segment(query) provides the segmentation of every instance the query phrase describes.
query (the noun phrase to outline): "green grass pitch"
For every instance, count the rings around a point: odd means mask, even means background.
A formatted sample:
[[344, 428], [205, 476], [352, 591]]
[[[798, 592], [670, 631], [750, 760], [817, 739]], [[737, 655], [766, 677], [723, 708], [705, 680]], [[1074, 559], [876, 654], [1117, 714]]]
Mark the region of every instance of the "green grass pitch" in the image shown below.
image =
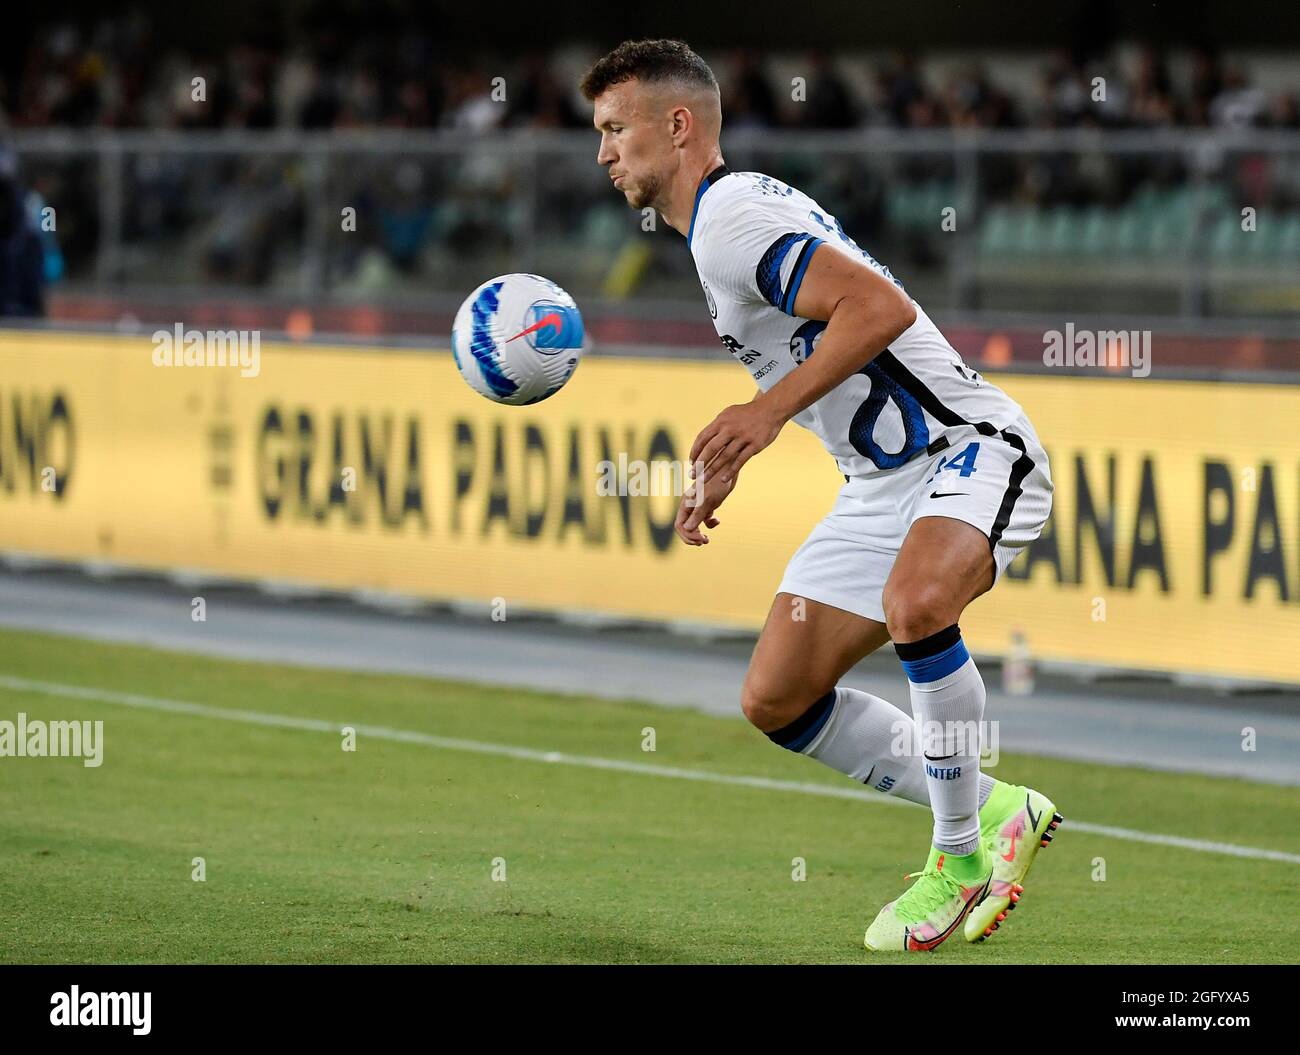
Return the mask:
[[[358, 735], [355, 752], [345, 752], [339, 732], [274, 727], [0, 687], [0, 719], [104, 720], [103, 765], [92, 769], [71, 758], [0, 758], [0, 962], [371, 962], [1178, 963], [1295, 962], [1300, 903], [1295, 865], [1138, 843], [1071, 829], [1072, 820], [1300, 853], [1300, 789], [1003, 754], [994, 775], [1038, 787], [1055, 799], [1067, 822], [1033, 868], [1021, 906], [997, 935], [980, 946], [953, 939], [931, 955], [866, 953], [863, 929], [927, 856], [929, 817], [922, 809], [507, 757]], [[346, 724], [358, 724], [658, 766], [848, 787], [845, 777], [776, 749], [743, 721], [685, 711], [410, 678], [342, 673], [228, 661], [5, 630], [0, 633], [0, 675]], [[646, 727], [654, 728], [655, 752], [642, 750]], [[195, 857], [204, 858], [205, 880], [192, 879]], [[792, 879], [796, 857], [806, 862], [806, 879]]]

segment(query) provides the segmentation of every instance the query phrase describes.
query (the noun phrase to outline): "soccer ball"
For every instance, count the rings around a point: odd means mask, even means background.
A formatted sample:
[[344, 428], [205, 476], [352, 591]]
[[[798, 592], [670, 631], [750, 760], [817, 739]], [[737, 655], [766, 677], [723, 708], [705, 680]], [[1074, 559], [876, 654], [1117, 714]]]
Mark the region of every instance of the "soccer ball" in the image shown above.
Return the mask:
[[581, 358], [584, 335], [582, 317], [573, 299], [558, 285], [538, 275], [517, 273], [500, 276], [483, 283], [463, 302], [456, 316], [451, 341], [454, 359], [463, 378], [476, 391], [495, 402], [511, 405], [529, 405], [545, 399], [557, 392], [571, 377]]

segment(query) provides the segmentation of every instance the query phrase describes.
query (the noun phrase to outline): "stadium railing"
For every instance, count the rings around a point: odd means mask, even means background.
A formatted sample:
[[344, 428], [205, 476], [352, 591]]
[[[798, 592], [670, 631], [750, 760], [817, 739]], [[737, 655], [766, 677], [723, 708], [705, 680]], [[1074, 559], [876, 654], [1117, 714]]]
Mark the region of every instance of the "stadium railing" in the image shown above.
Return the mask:
[[[19, 130], [11, 135], [34, 209], [53, 206], [53, 235], [67, 266], [62, 288], [68, 295], [154, 289], [246, 292], [332, 303], [395, 303], [416, 297], [462, 293], [481, 277], [510, 270], [543, 271], [579, 296], [617, 301], [653, 298], [684, 318], [697, 309], [698, 285], [689, 259], [654, 212], [628, 210], [596, 163], [595, 133], [522, 130], [473, 135], [449, 131], [233, 132]], [[1267, 130], [1037, 131], [869, 130], [807, 133], [724, 129], [723, 150], [732, 169], [763, 171], [791, 182], [821, 201], [860, 245], [885, 262], [931, 311], [1141, 313], [1184, 318], [1300, 319], [1300, 133]]]

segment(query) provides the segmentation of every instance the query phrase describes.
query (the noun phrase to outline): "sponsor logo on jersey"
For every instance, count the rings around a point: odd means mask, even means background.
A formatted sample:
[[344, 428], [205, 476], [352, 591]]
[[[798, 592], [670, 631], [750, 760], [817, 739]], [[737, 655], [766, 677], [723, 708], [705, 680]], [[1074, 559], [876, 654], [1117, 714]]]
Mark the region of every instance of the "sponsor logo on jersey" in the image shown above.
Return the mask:
[[757, 350], [747, 348], [729, 334], [724, 334], [719, 336], [721, 341], [743, 365], [749, 365], [761, 358], [762, 353]]

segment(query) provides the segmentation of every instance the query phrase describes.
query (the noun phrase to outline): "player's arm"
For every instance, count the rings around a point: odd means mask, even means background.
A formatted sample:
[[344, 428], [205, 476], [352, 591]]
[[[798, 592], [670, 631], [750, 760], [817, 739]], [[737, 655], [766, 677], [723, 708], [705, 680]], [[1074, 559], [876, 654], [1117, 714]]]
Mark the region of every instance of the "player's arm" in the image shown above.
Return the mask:
[[816, 248], [797, 293], [793, 314], [802, 318], [829, 322], [818, 342], [816, 354], [761, 396], [759, 401], [767, 403], [769, 412], [784, 423], [865, 366], [916, 321], [916, 307], [898, 286], [868, 265], [824, 243]]
[[825, 243], [815, 247], [795, 296], [792, 314], [802, 318], [824, 321], [828, 324], [818, 341], [817, 354], [748, 404], [729, 407], [698, 435], [689, 457], [693, 468], [702, 464], [706, 475], [733, 476], [747, 460], [772, 442], [786, 422], [867, 364], [916, 321], [916, 309], [900, 288], [864, 263]]

